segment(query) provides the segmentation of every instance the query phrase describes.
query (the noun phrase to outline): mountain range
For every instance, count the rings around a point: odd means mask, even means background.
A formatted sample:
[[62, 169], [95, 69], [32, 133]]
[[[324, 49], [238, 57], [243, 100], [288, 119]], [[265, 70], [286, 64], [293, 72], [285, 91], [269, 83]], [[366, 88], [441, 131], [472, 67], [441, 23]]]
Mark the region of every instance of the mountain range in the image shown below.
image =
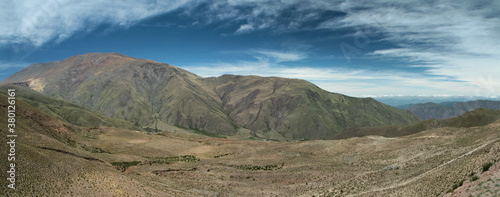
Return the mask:
[[205, 134], [226, 135], [233, 135], [246, 132], [257, 138], [278, 138], [283, 140], [304, 139], [331, 139], [337, 134], [350, 127], [358, 127], [392, 125], [403, 125], [417, 122], [421, 119], [414, 114], [381, 103], [371, 98], [356, 98], [326, 91], [305, 80], [270, 77], [223, 75], [219, 77], [203, 78], [183, 69], [167, 64], [143, 59], [139, 59], [115, 53], [92, 53], [71, 57], [59, 62], [40, 63], [34, 64], [6, 78], [0, 84], [13, 84], [27, 87], [51, 98], [63, 100], [94, 110], [108, 117], [125, 120], [137, 126], [150, 131], [160, 131], [174, 126]]
[[424, 103], [431, 102], [435, 103], [458, 102], [465, 102], [479, 100], [489, 100], [500, 101], [500, 98], [493, 96], [455, 96], [441, 95], [427, 96], [423, 95], [415, 96], [404, 96], [402, 95], [398, 96], [384, 95], [382, 96], [373, 96], [376, 100], [389, 105], [400, 108], [400, 109], [404, 109], [412, 105], [419, 103]]
[[[223, 75], [219, 77], [203, 78], [171, 65], [115, 54], [94, 53], [69, 58], [60, 62], [32, 65], [1, 82], [0, 89], [0, 111], [6, 112], [10, 104], [6, 96], [8, 89], [15, 89], [16, 167], [16, 191], [4, 186], [9, 184], [8, 179], [0, 179], [0, 196], [426, 196], [460, 196], [498, 194], [500, 179], [500, 135], [500, 110], [478, 109], [467, 112], [457, 117], [443, 120], [420, 120], [415, 114], [380, 103], [370, 98], [356, 98], [325, 91], [306, 81], [273, 77]], [[1, 159], [0, 171], [10, 171], [10, 161]], [[7, 128], [8, 121], [0, 121], [0, 132]], [[7, 149], [7, 137], [1, 137], [0, 142]], [[7, 158], [8, 151], [0, 151], [0, 157]]]
[[[480, 109], [469, 112], [455, 119], [422, 121], [410, 127], [420, 130], [410, 135], [386, 138], [375, 132], [368, 132], [348, 139], [284, 142], [227, 139], [196, 136], [165, 131], [153, 133], [132, 129], [102, 126], [96, 127], [91, 122], [104, 118], [100, 113], [59, 100], [43, 96], [26, 88], [7, 86], [16, 89], [16, 173], [16, 190], [7, 189], [8, 179], [0, 179], [0, 196], [225, 196], [442, 196], [497, 195], [499, 190], [500, 173], [499, 156], [500, 138], [498, 134], [500, 110]], [[7, 111], [9, 104], [4, 91], [0, 91], [0, 111]], [[83, 117], [88, 122], [72, 118], [72, 114], [62, 115], [68, 110], [76, 110], [80, 113], [89, 113]], [[8, 172], [10, 163], [3, 158], [0, 162], [0, 170]], [[119, 120], [108, 117], [102, 124], [120, 123]], [[0, 121], [0, 130], [7, 128], [7, 121]], [[4, 148], [7, 144], [7, 138], [1, 137], [0, 141]], [[7, 158], [7, 151], [0, 151], [0, 157]], [[359, 128], [364, 132], [375, 127]]]
[[437, 104], [432, 102], [416, 104], [407, 106], [405, 110], [412, 112], [424, 120], [433, 119], [446, 119], [456, 117], [460, 115], [478, 108], [495, 109], [500, 109], [500, 101], [482, 100], [476, 100], [478, 101], [458, 102], [446, 102]]

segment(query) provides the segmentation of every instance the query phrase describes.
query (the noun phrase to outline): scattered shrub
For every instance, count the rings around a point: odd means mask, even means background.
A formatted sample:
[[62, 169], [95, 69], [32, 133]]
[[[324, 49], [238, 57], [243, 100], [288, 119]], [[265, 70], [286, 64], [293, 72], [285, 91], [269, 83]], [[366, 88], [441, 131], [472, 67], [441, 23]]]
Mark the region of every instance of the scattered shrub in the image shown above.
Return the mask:
[[145, 162], [148, 163], [169, 164], [172, 162], [176, 161], [180, 161], [193, 162], [199, 161], [201, 160], [195, 157], [197, 156], [189, 155], [181, 155], [183, 156], [171, 157], [147, 157], [149, 160]]
[[121, 170], [123, 172], [131, 166], [139, 165], [143, 162], [139, 161], [133, 161], [131, 162], [111, 162], [111, 166], [112, 165], [119, 170]]
[[76, 147], [76, 141], [70, 138], [67, 138], [66, 143], [67, 144], [72, 147]]
[[266, 170], [264, 171], [271, 170], [275, 170], [280, 169], [284, 166], [284, 162], [283, 161], [281, 165], [275, 165], [277, 164], [271, 165], [258, 166], [250, 165], [229, 165], [229, 166], [240, 169], [245, 170]]
[[227, 156], [230, 155], [234, 155], [234, 153], [228, 153], [224, 154], [216, 155], [213, 157], [216, 158]]
[[494, 163], [490, 162], [483, 165], [482, 173], [483, 172], [485, 172], [489, 170], [489, 169], [493, 164]]
[[475, 175], [469, 180], [471, 181], [475, 181], [479, 179], [480, 178], [476, 175]]

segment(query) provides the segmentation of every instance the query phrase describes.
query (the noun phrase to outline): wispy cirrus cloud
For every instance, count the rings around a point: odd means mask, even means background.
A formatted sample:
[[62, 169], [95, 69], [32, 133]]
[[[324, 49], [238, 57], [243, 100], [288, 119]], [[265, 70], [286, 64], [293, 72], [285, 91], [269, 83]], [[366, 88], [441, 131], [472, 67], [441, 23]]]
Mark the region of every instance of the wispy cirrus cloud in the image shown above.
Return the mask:
[[[226, 10], [229, 15], [212, 15], [211, 21], [236, 21], [242, 24], [236, 33], [247, 33], [269, 29], [275, 32], [285, 32], [316, 29], [336, 31], [343, 29], [352, 29], [358, 31], [346, 37], [367, 36], [371, 42], [378, 41], [390, 42], [395, 47], [370, 51], [363, 47], [358, 49], [364, 58], [381, 59], [395, 59], [401, 62], [400, 68], [422, 67], [423, 71], [410, 76], [403, 71], [394, 72], [388, 71], [369, 70], [357, 73], [356, 66], [346, 67], [347, 73], [329, 69], [305, 68], [300, 69], [281, 66], [275, 73], [262, 73], [261, 75], [275, 75], [313, 80], [324, 79], [358, 79], [381, 80], [385, 79], [393, 83], [378, 84], [386, 87], [386, 91], [393, 89], [403, 92], [414, 92], [419, 89], [417, 94], [432, 94], [442, 92], [457, 94], [484, 96], [484, 94], [500, 94], [500, 81], [493, 76], [499, 76], [500, 36], [500, 2], [495, 0], [463, 1], [459, 2], [450, 0], [426, 1], [422, 2], [417, 0], [401, 1], [341, 0], [343, 1], [290, 1], [276, 5], [269, 1], [221, 1], [209, 11]], [[345, 16], [321, 17], [321, 12], [332, 11], [347, 13]], [[286, 18], [286, 11], [294, 10], [293, 16]], [[351, 80], [352, 87], [363, 86]], [[251, 74], [261, 73], [258, 69]], [[284, 18], [289, 19], [285, 22], [279, 21]], [[405, 77], [391, 77], [395, 74]], [[326, 87], [335, 87], [324, 83]], [[406, 91], [410, 86], [413, 91]], [[317, 24], [312, 26], [307, 24]]]
[[[385, 35], [382, 39], [396, 45], [398, 47], [367, 52], [367, 55], [378, 59], [395, 58], [408, 62], [406, 66], [426, 68], [424, 72], [427, 76], [445, 76], [452, 79], [451, 83], [461, 83], [465, 85], [458, 91], [467, 95], [487, 96], [500, 94], [500, 79], [489, 77], [500, 75], [499, 63], [500, 47], [500, 1], [464, 1], [460, 2], [444, 0], [429, 2], [412, 1], [396, 2], [390, 1], [344, 1], [342, 9], [350, 13], [346, 17], [336, 23], [328, 23], [322, 24], [324, 28], [348, 27], [369, 27], [374, 28]], [[449, 91], [457, 86], [442, 86], [443, 91]], [[483, 80], [488, 77], [492, 80]]]
[[5, 5], [0, 8], [0, 18], [2, 22], [0, 26], [0, 45], [23, 44], [28, 44], [37, 47], [41, 46], [50, 41], [60, 41], [68, 38], [79, 32], [88, 32], [103, 24], [108, 24], [114, 26], [127, 27], [146, 18], [169, 12], [187, 4], [190, 0], [170, 1], [157, 1], [153, 2], [128, 0], [112, 1], [101, 1], [97, 0], [81, 1], [57, 0], [31, 0], [27, 1], [7, 1]]
[[207, 65], [197, 66], [181, 66], [184, 68], [205, 77], [217, 77], [225, 74], [248, 75], [255, 75], [267, 77], [278, 77], [304, 79], [312, 82], [324, 89], [333, 92], [338, 92], [352, 96], [379, 95], [382, 93], [396, 93], [406, 95], [414, 95], [418, 94], [431, 95], [436, 95], [443, 94], [443, 90], [446, 89], [448, 94], [455, 95], [468, 95], [463, 91], [474, 87], [462, 82], [452, 81], [448, 81], [446, 77], [438, 76], [431, 76], [422, 74], [400, 71], [376, 71], [364, 69], [333, 68], [297, 67], [290, 67], [267, 61], [257, 60], [255, 61], [248, 61], [226, 62], [211, 63]]
[[[233, 35], [238, 36], [265, 31], [276, 35], [303, 32], [326, 31], [338, 38], [350, 39], [366, 35], [370, 40], [362, 46], [354, 44], [362, 58], [373, 60], [369, 69], [346, 63], [332, 68], [309, 66], [287, 66], [287, 62], [298, 62], [312, 57], [311, 53], [271, 49], [252, 49], [244, 52], [255, 60], [240, 60], [217, 62], [208, 62], [203, 65], [188, 67], [204, 76], [215, 76], [226, 73], [301, 78], [316, 82], [327, 90], [340, 91], [356, 95], [363, 91], [383, 91], [385, 95], [389, 91], [413, 92], [417, 94], [432, 94], [442, 92], [467, 95], [488, 94], [500, 95], [500, 82], [496, 76], [500, 75], [499, 63], [500, 49], [500, 1], [494, 0], [461, 1], [445, 0], [428, 1], [412, 0], [405, 1], [387, 0], [380, 1], [364, 0], [297, 0], [283, 1], [261, 0], [236, 0], [204, 1], [191, 0], [173, 1], [140, 1], [124, 0], [109, 2], [92, 0], [77, 2], [65, 0], [8, 1], [0, 10], [0, 47], [16, 45], [27, 45], [38, 47], [54, 42], [56, 43], [81, 33], [91, 32], [100, 25], [105, 24], [118, 28], [127, 28], [149, 18], [179, 10], [180, 15], [190, 19], [184, 26], [194, 25], [218, 26]], [[376, 65], [378, 60], [396, 59], [401, 63], [399, 70], [381, 69], [385, 65]], [[367, 46], [380, 41], [390, 43], [389, 47], [373, 49]], [[416, 67], [423, 68], [418, 73], [410, 70]], [[332, 54], [336, 57], [343, 57], [343, 54]]]
[[323, 68], [303, 66], [298, 66], [292, 67], [284, 65], [285, 62], [294, 62], [299, 63], [303, 60], [307, 60], [307, 54], [298, 52], [276, 51], [265, 49], [253, 49], [255, 50], [241, 51], [237, 53], [249, 55], [253, 57], [254, 61], [217, 62], [198, 65], [182, 66], [182, 67], [203, 77], [217, 77], [225, 74], [248, 75], [255, 75], [267, 77], [278, 77], [304, 79], [313, 82], [324, 89], [333, 92], [338, 92], [352, 96], [379, 95], [380, 93], [395, 92], [406, 95], [414, 95], [417, 93], [422, 93], [426, 95], [438, 95], [443, 93], [443, 89], [448, 89], [448, 94], [459, 95], [466, 95], [462, 90], [474, 87], [459, 81], [450, 81], [448, 77], [444, 76], [431, 75], [423, 73], [415, 73], [398, 70], [385, 70], [377, 71], [366, 69], [360, 69], [344, 67], [330, 68]]
[[95, 0], [84, 1], [54, 0], [30, 0], [26, 1], [7, 1], [5, 5], [0, 8], [0, 19], [4, 22], [0, 26], [0, 45], [21, 44], [30, 44], [36, 47], [41, 46], [51, 41], [59, 41], [64, 40], [78, 33], [89, 32], [103, 24], [119, 27], [128, 27], [148, 18], [171, 12], [180, 9], [184, 10], [183, 15], [206, 25], [214, 23], [236, 24], [240, 27], [232, 31], [236, 34], [243, 34], [266, 29], [274, 29], [278, 31], [285, 29], [299, 29], [301, 25], [312, 20], [318, 20], [319, 16], [315, 11], [322, 11], [318, 5], [327, 3], [323, 2], [317, 3], [296, 0], [280, 2], [269, 0], [232, 0], [210, 1], [184, 0], [170, 0], [148, 1], [120, 0], [111, 2]]
[[307, 58], [307, 54], [302, 52], [279, 51], [275, 50], [265, 49], [251, 49], [243, 51], [221, 52], [223, 53], [236, 54], [249, 56], [254, 60], [246, 61], [223, 62], [207, 63], [203, 65], [187, 66], [182, 66], [185, 68], [193, 72], [205, 77], [215, 76], [219, 76], [225, 74], [235, 74], [246, 75], [250, 74], [255, 75], [270, 76], [261, 71], [264, 71], [270, 74], [276, 71], [273, 70], [279, 68], [277, 67], [286, 68], [279, 63], [286, 62], [290, 62], [299, 61], [303, 60]]
[[294, 52], [283, 52], [272, 50], [256, 49], [258, 50], [251, 50], [248, 52], [252, 54], [256, 57], [265, 57], [265, 58], [277, 63], [282, 62], [297, 61], [302, 60], [307, 58], [307, 54], [306, 53]]

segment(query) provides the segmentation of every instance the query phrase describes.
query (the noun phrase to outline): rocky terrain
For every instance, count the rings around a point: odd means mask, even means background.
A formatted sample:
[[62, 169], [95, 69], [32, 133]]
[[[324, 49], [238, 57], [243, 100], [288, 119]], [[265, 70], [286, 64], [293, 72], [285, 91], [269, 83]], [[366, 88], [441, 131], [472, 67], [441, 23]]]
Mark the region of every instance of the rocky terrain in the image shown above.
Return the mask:
[[[106, 127], [93, 128], [77, 126], [55, 118], [19, 100], [17, 101], [18, 151], [19, 176], [15, 192], [2, 187], [1, 193], [11, 196], [185, 196], [375, 196], [436, 196], [460, 193], [463, 186], [473, 185], [468, 189], [473, 195], [495, 191], [500, 153], [500, 122], [496, 120], [483, 126], [461, 127], [442, 127], [423, 131], [412, 135], [390, 138], [372, 135], [340, 140], [319, 140], [292, 142], [281, 142], [204, 137], [179, 132], [165, 131], [154, 134], [143, 131]], [[7, 105], [5, 96], [0, 95], [0, 108], [4, 112]], [[0, 128], [6, 128], [5, 121], [1, 121]], [[2, 170], [6, 170], [6, 164], [2, 163]], [[486, 171], [484, 165], [492, 165]], [[6, 185], [3, 178], [0, 183]]]

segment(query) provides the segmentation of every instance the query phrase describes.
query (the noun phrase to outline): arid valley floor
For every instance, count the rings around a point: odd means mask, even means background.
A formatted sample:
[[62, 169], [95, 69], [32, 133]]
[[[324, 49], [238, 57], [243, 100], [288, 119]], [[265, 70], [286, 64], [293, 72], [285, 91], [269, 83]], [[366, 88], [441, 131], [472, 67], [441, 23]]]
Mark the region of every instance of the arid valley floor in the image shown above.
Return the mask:
[[[77, 127], [54, 119], [25, 104], [20, 103], [22, 109], [18, 115], [20, 128], [29, 124], [29, 129], [20, 130], [18, 141], [18, 178], [16, 191], [1, 189], [9, 196], [432, 196], [451, 195], [456, 196], [483, 195], [495, 196], [499, 194], [500, 173], [498, 161], [500, 154], [500, 120], [488, 125], [468, 128], [447, 127], [432, 129], [408, 136], [392, 138], [369, 136], [339, 140], [322, 140], [290, 142], [256, 141], [225, 138], [211, 138], [187, 134], [180, 130], [173, 132], [166, 131], [156, 134], [150, 134], [140, 131], [112, 128], [91, 128]], [[485, 163], [492, 166], [484, 170]]]

